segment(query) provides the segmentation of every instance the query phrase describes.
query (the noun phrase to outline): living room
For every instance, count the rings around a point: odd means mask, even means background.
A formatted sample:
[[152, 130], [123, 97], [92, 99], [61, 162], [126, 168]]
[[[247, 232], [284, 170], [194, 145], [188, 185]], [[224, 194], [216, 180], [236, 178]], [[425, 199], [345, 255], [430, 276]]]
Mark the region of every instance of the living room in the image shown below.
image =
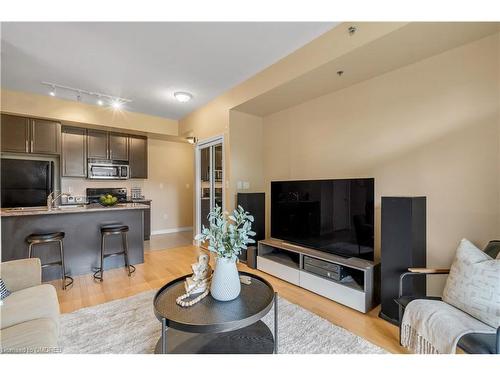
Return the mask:
[[[404, 21], [327, 21], [324, 17], [240, 22], [176, 22], [134, 18], [130, 14], [117, 23], [60, 16], [65, 22], [28, 22], [18, 15], [2, 21], [1, 150], [1, 353], [15, 365], [15, 354], [151, 354], [163, 354], [178, 365], [190, 357], [171, 354], [278, 354], [256, 357], [256, 366], [279, 365], [283, 354], [499, 354], [500, 338], [500, 23], [488, 17]], [[494, 356], [441, 356], [440, 367], [460, 360], [466, 366], [494, 365]], [[361, 356], [379, 365], [395, 356]], [[309, 357], [287, 356], [305, 370]], [[216, 366], [218, 357], [197, 356]], [[340, 355], [339, 364], [350, 366]]]

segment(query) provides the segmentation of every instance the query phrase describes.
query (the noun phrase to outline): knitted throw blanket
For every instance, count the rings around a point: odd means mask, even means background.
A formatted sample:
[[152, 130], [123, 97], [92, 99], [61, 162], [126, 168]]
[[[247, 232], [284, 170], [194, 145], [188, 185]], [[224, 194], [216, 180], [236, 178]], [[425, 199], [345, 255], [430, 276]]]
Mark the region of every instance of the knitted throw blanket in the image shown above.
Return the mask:
[[463, 335], [470, 333], [494, 333], [495, 329], [478, 320], [456, 308], [442, 301], [428, 300], [421, 299], [410, 302], [405, 310], [401, 327], [401, 345], [413, 352], [419, 354], [455, 354], [457, 343]]

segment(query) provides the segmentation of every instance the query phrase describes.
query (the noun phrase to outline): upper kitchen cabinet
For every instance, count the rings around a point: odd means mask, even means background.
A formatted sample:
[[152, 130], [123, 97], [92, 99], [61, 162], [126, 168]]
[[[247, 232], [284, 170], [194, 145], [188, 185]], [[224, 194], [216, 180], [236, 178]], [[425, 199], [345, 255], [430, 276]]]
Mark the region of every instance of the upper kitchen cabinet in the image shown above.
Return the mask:
[[108, 132], [96, 130], [88, 129], [87, 132], [87, 146], [88, 158], [104, 159], [108, 159]]
[[128, 154], [128, 150], [129, 144], [127, 135], [113, 133], [109, 133], [109, 159], [116, 160], [128, 160], [129, 155]]
[[146, 179], [148, 176], [148, 142], [146, 137], [134, 136], [129, 136], [129, 158], [130, 178], [142, 178]]
[[86, 129], [82, 128], [70, 127], [62, 127], [62, 174], [61, 172], [62, 177], [87, 177], [86, 135]]
[[26, 153], [30, 151], [30, 142], [29, 138], [30, 134], [29, 125], [29, 118], [3, 114], [1, 116], [1, 151]]
[[1, 141], [2, 151], [11, 152], [31, 153], [42, 154], [60, 154], [60, 146], [61, 124], [56, 121], [49, 120], [29, 119], [24, 117], [2, 114], [1, 117]]
[[113, 133], [99, 130], [87, 129], [87, 150], [89, 158], [119, 160], [128, 160], [128, 136], [123, 134]]
[[56, 154], [60, 153], [60, 148], [61, 124], [55, 121], [47, 120], [31, 119], [31, 152], [39, 154]]

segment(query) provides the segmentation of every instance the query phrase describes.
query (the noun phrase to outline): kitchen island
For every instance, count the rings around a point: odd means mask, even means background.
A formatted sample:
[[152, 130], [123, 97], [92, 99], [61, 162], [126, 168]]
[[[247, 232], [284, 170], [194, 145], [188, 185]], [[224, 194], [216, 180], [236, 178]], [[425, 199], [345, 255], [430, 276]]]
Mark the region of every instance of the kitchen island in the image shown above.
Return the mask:
[[[149, 209], [147, 205], [135, 203], [126, 203], [108, 207], [104, 207], [98, 204], [66, 208], [61, 207], [50, 210], [44, 207], [39, 207], [20, 209], [1, 209], [2, 247], [1, 260], [5, 261], [28, 258], [28, 248], [25, 237], [33, 233], [65, 232], [64, 249], [66, 271], [68, 275], [74, 276], [94, 273], [99, 264], [100, 250], [100, 227], [105, 224], [120, 223], [129, 226], [128, 239], [128, 249], [130, 264], [144, 263], [144, 235], [143, 230], [144, 210]], [[33, 255], [41, 259], [42, 263], [49, 263], [59, 259], [59, 251], [57, 242], [34, 246]], [[108, 236], [106, 240], [106, 254], [117, 252], [121, 252], [121, 236]], [[60, 266], [43, 268], [43, 281], [53, 280], [61, 278]], [[106, 258], [104, 265], [105, 270], [113, 268], [124, 267], [124, 256]]]

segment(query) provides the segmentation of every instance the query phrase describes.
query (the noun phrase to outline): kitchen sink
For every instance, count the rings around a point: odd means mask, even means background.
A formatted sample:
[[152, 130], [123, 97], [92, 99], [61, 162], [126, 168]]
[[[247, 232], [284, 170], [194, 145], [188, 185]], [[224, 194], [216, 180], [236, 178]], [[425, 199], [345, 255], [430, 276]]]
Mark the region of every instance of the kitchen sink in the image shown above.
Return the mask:
[[63, 210], [68, 209], [83, 208], [86, 206], [84, 205], [62, 205], [64, 206], [59, 206], [55, 208], [52, 209], [54, 210]]

